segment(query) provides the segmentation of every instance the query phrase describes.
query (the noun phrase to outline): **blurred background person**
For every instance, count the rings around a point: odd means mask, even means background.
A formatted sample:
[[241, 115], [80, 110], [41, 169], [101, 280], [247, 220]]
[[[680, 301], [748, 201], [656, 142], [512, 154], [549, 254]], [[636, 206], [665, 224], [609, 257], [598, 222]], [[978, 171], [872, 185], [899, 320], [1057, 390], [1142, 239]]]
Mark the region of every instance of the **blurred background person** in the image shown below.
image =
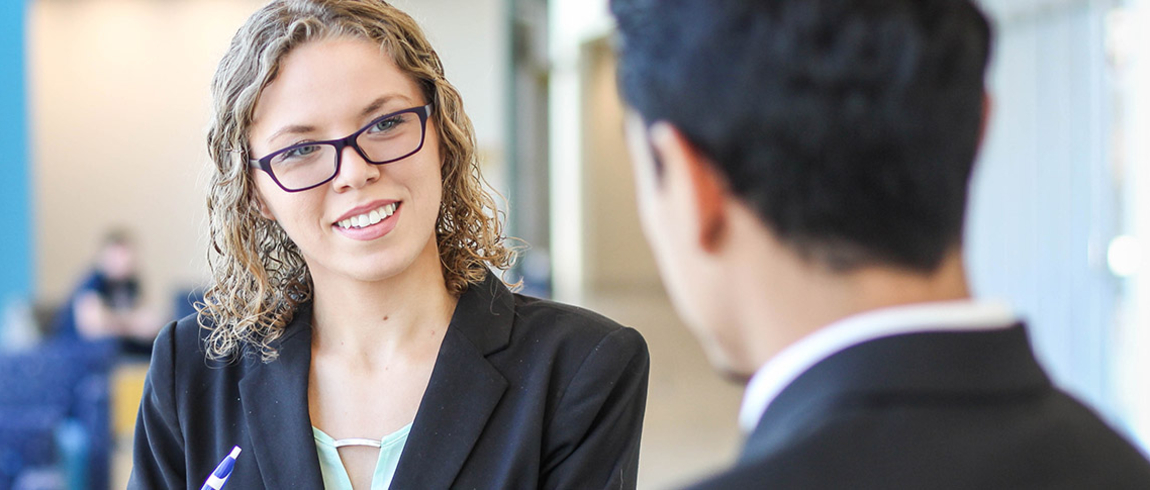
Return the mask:
[[112, 340], [117, 341], [121, 354], [149, 356], [152, 343], [162, 323], [160, 316], [141, 301], [141, 288], [137, 264], [138, 260], [135, 246], [129, 233], [123, 229], [114, 229], [105, 236], [98, 250], [95, 262], [62, 306], [55, 320], [54, 336], [59, 339], [80, 339], [90, 341]]
[[117, 432], [122, 432], [132, 414], [116, 416], [116, 407], [122, 412], [133, 410], [140, 394], [145, 366], [135, 360], [147, 357], [161, 321], [159, 314], [143, 305], [136, 247], [131, 236], [125, 229], [111, 228], [99, 242], [94, 259], [66, 299], [59, 304], [50, 320], [41, 314], [41, 341], [0, 354], [0, 419], [9, 421], [0, 428], [0, 489], [106, 489], [111, 481], [111, 460]]

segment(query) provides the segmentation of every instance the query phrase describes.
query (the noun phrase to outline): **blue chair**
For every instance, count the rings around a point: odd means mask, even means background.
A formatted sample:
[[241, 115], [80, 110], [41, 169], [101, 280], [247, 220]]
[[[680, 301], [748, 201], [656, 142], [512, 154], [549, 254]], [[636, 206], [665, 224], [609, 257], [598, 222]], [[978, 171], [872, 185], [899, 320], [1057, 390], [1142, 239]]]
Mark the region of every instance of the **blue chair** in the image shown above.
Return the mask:
[[[109, 374], [116, 358], [116, 345], [111, 342], [60, 341], [46, 344], [30, 351], [0, 356], [0, 489], [10, 488], [22, 472], [28, 469], [58, 468], [73, 485], [94, 490], [105, 490], [108, 486], [111, 442], [109, 404]], [[64, 463], [76, 460], [86, 452], [86, 465], [65, 467]], [[60, 441], [72, 441], [62, 445]]]

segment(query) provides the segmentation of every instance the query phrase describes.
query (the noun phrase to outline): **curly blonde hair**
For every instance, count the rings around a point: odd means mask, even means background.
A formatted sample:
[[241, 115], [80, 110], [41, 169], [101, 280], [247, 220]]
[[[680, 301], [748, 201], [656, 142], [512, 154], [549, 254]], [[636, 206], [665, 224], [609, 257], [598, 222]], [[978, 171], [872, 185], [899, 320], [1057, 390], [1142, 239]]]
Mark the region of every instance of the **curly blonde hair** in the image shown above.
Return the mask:
[[214, 114], [206, 140], [214, 168], [207, 200], [211, 243], [208, 256], [213, 282], [197, 308], [200, 326], [209, 330], [206, 348], [209, 359], [228, 359], [249, 348], [268, 363], [276, 358], [275, 344], [301, 304], [312, 297], [312, 280], [300, 251], [277, 222], [259, 216], [249, 166], [248, 135], [257, 101], [265, 87], [274, 80], [284, 57], [297, 46], [317, 40], [345, 37], [365, 39], [378, 44], [408, 76], [415, 80], [432, 105], [440, 143], [443, 196], [436, 227], [437, 241], [445, 282], [450, 292], [457, 295], [486, 277], [488, 266], [505, 271], [514, 263], [516, 250], [504, 243], [501, 216], [479, 173], [474, 132], [457, 90], [445, 79], [441, 61], [412, 17], [380, 0], [274, 0], [251, 16], [235, 35], [214, 76], [212, 87]]

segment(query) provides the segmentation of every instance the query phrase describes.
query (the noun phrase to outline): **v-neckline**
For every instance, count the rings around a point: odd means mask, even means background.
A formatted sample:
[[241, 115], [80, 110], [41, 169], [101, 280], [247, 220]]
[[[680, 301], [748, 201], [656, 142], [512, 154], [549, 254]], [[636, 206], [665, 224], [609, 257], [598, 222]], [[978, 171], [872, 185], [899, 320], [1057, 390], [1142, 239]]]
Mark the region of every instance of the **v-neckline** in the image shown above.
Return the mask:
[[[380, 488], [388, 488], [398, 466], [399, 458], [412, 428], [413, 422], [385, 436], [381, 439], [375, 466], [372, 473], [370, 489], [375, 490], [378, 484]], [[339, 481], [342, 487], [350, 490], [352, 486], [349, 474], [336, 445], [337, 440], [327, 434], [317, 427], [312, 426], [313, 436], [315, 440], [319, 459], [323, 461], [329, 461], [328, 465], [321, 464], [321, 475], [327, 471], [332, 471], [336, 473], [330, 476]], [[376, 482], [385, 478], [387, 482]]]

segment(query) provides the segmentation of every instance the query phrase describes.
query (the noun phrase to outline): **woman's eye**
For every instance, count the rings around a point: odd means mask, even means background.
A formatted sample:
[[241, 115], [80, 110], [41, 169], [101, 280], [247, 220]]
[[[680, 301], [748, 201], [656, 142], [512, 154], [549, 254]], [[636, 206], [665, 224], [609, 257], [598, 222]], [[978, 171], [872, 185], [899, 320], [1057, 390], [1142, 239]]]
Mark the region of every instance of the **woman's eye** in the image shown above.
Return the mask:
[[319, 145], [309, 145], [298, 147], [285, 151], [277, 156], [273, 161], [273, 163], [282, 163], [302, 159], [314, 154], [320, 150]]
[[371, 126], [370, 132], [374, 132], [376, 133], [389, 131], [393, 129], [397, 126], [402, 123], [402, 116], [395, 116], [377, 122]]
[[291, 150], [285, 153], [285, 157], [289, 158], [306, 156], [315, 152], [318, 151], [318, 146], [312, 145], [309, 146], [299, 147]]

